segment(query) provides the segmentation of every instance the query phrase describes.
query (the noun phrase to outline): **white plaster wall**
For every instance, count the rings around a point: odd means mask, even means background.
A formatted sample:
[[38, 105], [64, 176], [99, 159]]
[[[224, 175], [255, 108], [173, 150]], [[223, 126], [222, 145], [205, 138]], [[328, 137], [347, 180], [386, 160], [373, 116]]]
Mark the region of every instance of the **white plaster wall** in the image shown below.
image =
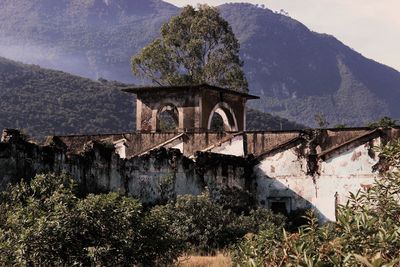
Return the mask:
[[184, 143], [185, 142], [181, 141], [179, 143], [171, 147], [174, 149], [179, 149], [182, 154], [184, 153]]
[[126, 140], [124, 139], [120, 140], [116, 141], [118, 142], [114, 142], [115, 152], [117, 154], [121, 157], [119, 158], [125, 159], [126, 157], [126, 144], [125, 146]]
[[337, 151], [326, 160], [320, 162], [320, 175], [318, 179], [319, 199], [315, 204], [318, 209], [322, 210], [328, 219], [333, 220], [335, 219], [335, 210], [334, 208], [335, 194], [337, 194], [337, 198], [338, 204], [346, 204], [350, 192], [356, 193], [360, 189], [365, 186], [371, 185], [377, 177], [378, 173], [372, 171], [373, 166], [378, 163], [379, 159], [378, 155], [369, 155], [370, 150], [381, 143], [381, 139], [377, 138], [371, 143], [366, 143], [350, 149], [348, 150], [342, 149]]
[[307, 163], [305, 159], [297, 156], [294, 148], [265, 157], [254, 169], [256, 177], [257, 189], [257, 199], [260, 206], [269, 207], [268, 198], [291, 198], [290, 205], [291, 210], [302, 208], [310, 208], [309, 204], [312, 203], [315, 195], [315, 188], [312, 177], [306, 175], [307, 169]]
[[[280, 198], [290, 197], [291, 201], [290, 205], [292, 210], [300, 208], [309, 208], [314, 207], [319, 211], [321, 220], [335, 220], [335, 195], [336, 195], [338, 203], [342, 204], [346, 203], [349, 192], [357, 192], [364, 185], [371, 185], [378, 174], [372, 172], [372, 168], [378, 161], [378, 155], [371, 158], [369, 154], [370, 144], [366, 143], [353, 148], [347, 148], [336, 151], [325, 161], [319, 161], [319, 171], [320, 175], [311, 176], [307, 175], [307, 161], [303, 158], [298, 158], [294, 148], [265, 157], [254, 169], [256, 177], [257, 187], [257, 198], [259, 205], [268, 207], [268, 198]], [[375, 139], [372, 145], [379, 145], [380, 139]]]
[[377, 163], [379, 159], [377, 155], [371, 157], [367, 154], [372, 147], [380, 145], [380, 138], [376, 138], [378, 139], [373, 140], [372, 144], [366, 143], [351, 149], [343, 149], [337, 151], [326, 160], [320, 164], [321, 175], [326, 176], [344, 177], [367, 176], [371, 175], [371, 167]]
[[219, 146], [216, 147], [211, 150], [211, 152], [228, 155], [240, 156], [244, 156], [244, 151], [243, 136], [239, 135], [234, 137], [228, 141], [224, 142]]

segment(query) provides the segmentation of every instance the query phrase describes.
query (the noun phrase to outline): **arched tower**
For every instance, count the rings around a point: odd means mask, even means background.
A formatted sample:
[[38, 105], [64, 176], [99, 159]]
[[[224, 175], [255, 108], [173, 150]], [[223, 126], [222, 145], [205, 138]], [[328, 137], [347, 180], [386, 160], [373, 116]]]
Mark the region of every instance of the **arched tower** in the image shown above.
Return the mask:
[[136, 107], [136, 130], [142, 132], [155, 132], [163, 130], [161, 120], [164, 112], [170, 117], [170, 122], [177, 126], [173, 129], [168, 129], [179, 132], [188, 131], [207, 131], [211, 130], [211, 122], [214, 114], [218, 114], [222, 119], [225, 131], [244, 131], [246, 122], [246, 102], [250, 99], [257, 99], [259, 97], [243, 93], [205, 84], [200, 85], [182, 86], [143, 87], [127, 88], [122, 91], [137, 94]]

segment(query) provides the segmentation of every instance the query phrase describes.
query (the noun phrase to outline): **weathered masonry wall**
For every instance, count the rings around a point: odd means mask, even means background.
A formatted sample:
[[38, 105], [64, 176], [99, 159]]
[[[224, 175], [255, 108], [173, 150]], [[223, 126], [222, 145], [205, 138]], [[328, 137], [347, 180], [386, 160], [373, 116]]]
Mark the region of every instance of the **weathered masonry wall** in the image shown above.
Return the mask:
[[121, 140], [122, 140], [125, 145], [126, 158], [129, 158], [137, 155], [141, 153], [145, 152], [159, 144], [171, 139], [172, 138], [177, 135], [177, 133], [171, 132], [163, 132], [159, 133], [127, 133], [119, 134], [97, 135], [81, 135], [61, 136], [55, 137], [65, 144], [66, 144], [68, 154], [78, 154], [83, 151], [86, 143], [90, 141], [95, 141], [107, 143], [112, 145]]
[[379, 156], [370, 154], [371, 146], [379, 145], [382, 139], [378, 138], [353, 148], [345, 148], [332, 154], [329, 159], [323, 160], [319, 159], [317, 172], [313, 174], [309, 172], [307, 158], [301, 156], [298, 152], [301, 148], [301, 145], [270, 155], [261, 160], [259, 164], [255, 167], [255, 172], [256, 182], [258, 186], [257, 194], [257, 198], [259, 205], [271, 208], [273, 203], [280, 202], [284, 204], [288, 212], [298, 209], [315, 208], [319, 211], [322, 219], [327, 220], [335, 220], [335, 209], [337, 205], [346, 203], [349, 192], [356, 192], [363, 187], [371, 185], [379, 173], [373, 172], [373, 167], [379, 162]]
[[246, 179], [249, 168], [247, 160], [240, 157], [228, 156], [228, 157], [212, 153], [197, 153], [194, 161], [186, 157], [178, 150], [161, 148], [154, 150], [142, 156], [123, 159], [114, 153], [114, 148], [108, 144], [101, 143], [96, 141], [89, 141], [79, 154], [68, 154], [66, 145], [57, 138], [48, 141], [48, 145], [40, 146], [29, 143], [21, 139], [18, 132], [11, 131], [3, 135], [2, 142], [0, 142], [0, 190], [4, 190], [8, 184], [18, 182], [21, 178], [30, 179], [37, 173], [48, 172], [65, 172], [71, 174], [78, 182], [82, 190], [89, 192], [102, 192], [117, 191], [127, 195], [138, 197], [144, 202], [153, 203], [166, 200], [177, 195], [186, 194], [198, 194], [208, 187], [218, 198], [218, 192], [233, 190], [248, 191], [250, 186]]
[[[312, 130], [284, 133], [247, 133], [248, 150], [256, 149], [258, 163], [253, 170], [253, 174], [256, 186], [255, 191], [258, 204], [260, 206], [290, 213], [295, 210], [313, 208], [317, 210], [322, 220], [336, 220], [336, 206], [346, 203], [350, 192], [356, 193], [359, 189], [369, 187], [379, 175], [380, 159], [374, 148], [393, 139], [400, 138], [400, 129], [352, 129], [348, 130]], [[232, 151], [237, 145], [233, 138], [230, 142], [226, 142], [213, 151], [220, 153], [233, 153]]]
[[[46, 171], [59, 172], [67, 172], [76, 177], [83, 189], [89, 192], [100, 192], [117, 191], [140, 198], [145, 202], [154, 202], [163, 201], [181, 194], [198, 194], [207, 186], [214, 197], [218, 198], [222, 192], [229, 192], [232, 197], [239, 191], [249, 193], [259, 206], [289, 212], [299, 209], [314, 208], [319, 212], [322, 220], [334, 220], [337, 205], [345, 203], [350, 192], [355, 192], [361, 188], [367, 188], [377, 176], [382, 162], [374, 147], [400, 137], [400, 128], [382, 129], [354, 128], [356, 129], [311, 129], [300, 131], [272, 132], [226, 132], [222, 133], [200, 132], [166, 133], [137, 133], [112, 135], [52, 137], [42, 147], [23, 140], [17, 131], [5, 131], [0, 142], [0, 190], [4, 190], [8, 182], [16, 182], [22, 178], [31, 178], [37, 173]], [[119, 155], [114, 153], [114, 147], [118, 150]]]
[[247, 94], [204, 84], [203, 85], [181, 86], [141, 87], [126, 88], [122, 91], [137, 94], [136, 117], [136, 122], [137, 130], [143, 132], [151, 132], [162, 131], [158, 124], [160, 114], [166, 111], [172, 116], [177, 126], [177, 132], [190, 131], [204, 131], [210, 128], [212, 116], [217, 113], [222, 116], [226, 130], [233, 131], [245, 130], [245, 106], [248, 99], [257, 99], [258, 97]]
[[209, 121], [209, 117], [213, 115], [213, 110], [218, 104], [222, 103], [226, 103], [233, 110], [225, 112], [228, 114], [232, 111], [232, 114], [236, 120], [237, 124], [237, 129], [245, 129], [245, 108], [246, 100], [239, 96], [235, 95], [224, 95], [219, 93], [215, 91], [207, 90], [202, 93], [201, 100], [202, 98], [201, 105], [201, 109], [200, 111], [202, 115], [201, 118], [201, 124], [200, 124], [203, 129], [207, 129], [208, 121]]
[[182, 92], [173, 92], [175, 93], [160, 91], [156, 94], [152, 92], [141, 93], [137, 100], [137, 110], [138, 114], [137, 125], [137, 129], [146, 132], [157, 131], [157, 114], [160, 109], [167, 104], [170, 104], [177, 108], [178, 129], [189, 129], [200, 128], [200, 123], [198, 119], [199, 110], [198, 109], [200, 98], [194, 91], [186, 90], [182, 96]]
[[[129, 133], [121, 134], [99, 135], [56, 136], [59, 140], [66, 144], [68, 153], [73, 154], [78, 154], [83, 151], [86, 143], [92, 140], [94, 141], [105, 142], [111, 145], [120, 140], [123, 140], [125, 147], [126, 158], [137, 156], [161, 145], [167, 147], [174, 147], [177, 143], [181, 143], [181, 152], [188, 157], [193, 156], [197, 151], [201, 151], [213, 145], [223, 142], [233, 136], [231, 133], [223, 132], [189, 132], [185, 133], [169, 132], [160, 132], [158, 133]], [[174, 140], [174, 138], [179, 136], [179, 141]]]

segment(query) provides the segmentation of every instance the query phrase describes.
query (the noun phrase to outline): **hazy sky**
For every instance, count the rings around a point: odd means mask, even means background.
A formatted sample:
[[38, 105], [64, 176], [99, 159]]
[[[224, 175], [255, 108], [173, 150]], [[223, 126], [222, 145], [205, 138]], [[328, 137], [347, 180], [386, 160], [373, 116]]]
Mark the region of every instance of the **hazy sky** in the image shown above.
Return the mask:
[[210, 5], [217, 5], [229, 2], [247, 2], [255, 4], [264, 4], [267, 8], [277, 11], [283, 9], [288, 12], [290, 17], [297, 19], [311, 29], [318, 32], [332, 34], [347, 45], [351, 47], [365, 56], [395, 68], [400, 71], [400, 0], [225, 0], [163, 0], [179, 6], [188, 4], [195, 5], [198, 3], [207, 3]]

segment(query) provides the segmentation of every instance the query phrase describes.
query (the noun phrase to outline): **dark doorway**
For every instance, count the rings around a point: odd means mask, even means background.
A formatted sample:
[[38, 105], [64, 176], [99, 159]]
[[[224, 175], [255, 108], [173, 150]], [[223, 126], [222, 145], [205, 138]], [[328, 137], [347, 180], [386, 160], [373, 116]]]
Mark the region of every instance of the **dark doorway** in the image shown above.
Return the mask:
[[288, 212], [286, 207], [286, 203], [285, 202], [275, 201], [277, 202], [272, 202], [270, 208], [273, 212], [274, 213], [280, 213], [286, 216], [288, 215]]

